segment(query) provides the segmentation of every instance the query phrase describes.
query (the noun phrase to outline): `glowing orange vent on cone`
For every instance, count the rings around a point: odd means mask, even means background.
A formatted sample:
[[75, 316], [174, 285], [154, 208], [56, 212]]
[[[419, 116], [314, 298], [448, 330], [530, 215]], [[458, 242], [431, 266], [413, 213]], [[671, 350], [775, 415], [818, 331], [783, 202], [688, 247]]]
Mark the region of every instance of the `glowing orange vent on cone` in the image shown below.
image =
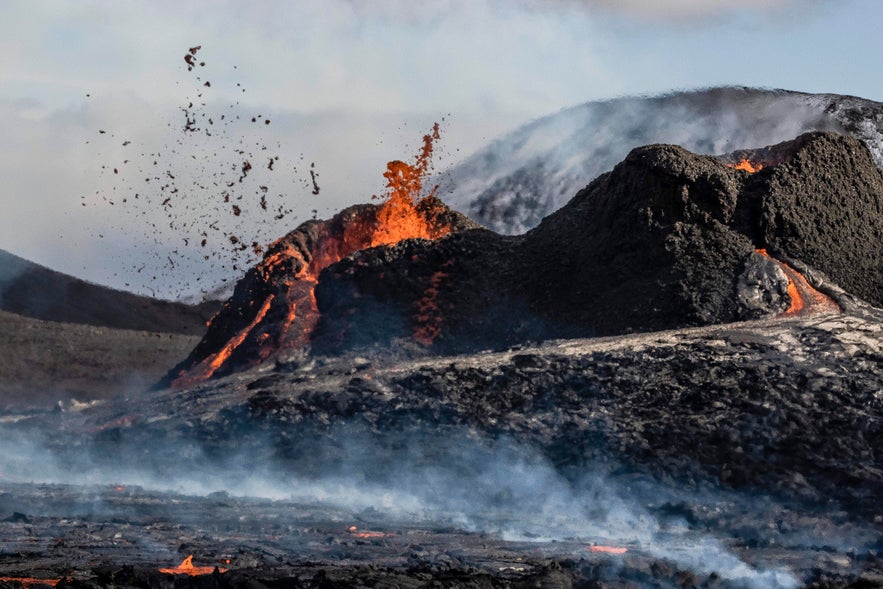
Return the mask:
[[732, 164], [726, 164], [730, 167], [735, 169], [740, 170], [746, 171], [750, 173], [754, 173], [761, 170], [764, 166], [759, 163], [755, 164], [750, 161], [746, 158], [742, 158], [738, 163]]
[[194, 566], [192, 563], [193, 555], [188, 555], [178, 566], [171, 568], [162, 568], [158, 570], [163, 573], [174, 574], [182, 574], [192, 576], [197, 576], [209, 574], [212, 574], [216, 567], [219, 572], [225, 572], [226, 569], [212, 566]]

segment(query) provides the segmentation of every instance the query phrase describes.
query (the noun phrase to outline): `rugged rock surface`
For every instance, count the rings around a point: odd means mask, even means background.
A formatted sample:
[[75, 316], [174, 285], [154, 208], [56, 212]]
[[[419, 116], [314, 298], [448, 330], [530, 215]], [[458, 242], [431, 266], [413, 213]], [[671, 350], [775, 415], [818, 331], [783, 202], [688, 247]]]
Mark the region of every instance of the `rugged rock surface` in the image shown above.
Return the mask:
[[[833, 501], [857, 515], [883, 516], [883, 458], [877, 450], [883, 442], [883, 313], [860, 303], [847, 314], [771, 320], [608, 338], [563, 341], [502, 352], [421, 360], [373, 360], [356, 357], [322, 360], [297, 359], [184, 391], [171, 390], [121, 408], [91, 410], [91, 426], [100, 430], [97, 455], [136, 452], [125, 460], [162, 467], [169, 456], [156, 448], [177, 449], [183, 435], [201, 444], [207, 456], [222, 457], [245, 447], [267, 459], [267, 449], [291, 471], [307, 476], [318, 464], [340, 464], [348, 451], [338, 426], [347, 423], [394, 455], [403, 433], [427, 428], [437, 451], [460, 441], [449, 433], [464, 427], [495, 439], [509, 438], [540, 448], [563, 471], [588, 465], [625, 464], [636, 471], [690, 486], [706, 481], [826, 508]], [[383, 468], [367, 476], [384, 477]], [[416, 445], [422, 433], [408, 437]]]
[[[319, 272], [325, 267], [359, 249], [372, 246], [379, 232], [389, 230], [382, 215], [397, 214], [386, 209], [386, 205], [358, 205], [345, 209], [329, 220], [306, 222], [270, 246], [259, 264], [252, 268], [236, 286], [233, 294], [210, 324], [204, 338], [184, 360], [171, 370], [164, 382], [177, 381], [181, 384], [200, 381], [211, 376], [221, 376], [232, 371], [257, 364], [284, 349], [301, 348], [308, 344], [317, 318], [313, 292]], [[463, 215], [450, 210], [435, 197], [426, 197], [412, 205], [419, 231], [433, 238], [478, 226]], [[406, 229], [413, 230], [414, 219], [404, 219]]]
[[789, 306], [788, 279], [772, 270], [755, 250], [764, 247], [774, 257], [808, 266], [818, 285], [828, 276], [836, 284], [876, 305], [883, 305], [883, 235], [878, 222], [883, 212], [883, 176], [861, 141], [833, 134], [814, 133], [766, 150], [780, 157], [755, 174], [732, 168], [717, 158], [692, 154], [680, 147], [660, 145], [637, 148], [611, 172], [600, 176], [566, 205], [525, 236], [507, 237], [483, 230], [465, 232], [433, 242], [408, 240], [391, 247], [360, 251], [323, 271], [316, 292], [321, 318], [312, 343], [315, 350], [329, 352], [414, 340], [439, 352], [466, 351], [558, 337], [586, 337], [726, 322], [776, 313]]
[[808, 94], [788, 91], [730, 87], [676, 93], [652, 97], [629, 97], [583, 104], [540, 119], [507, 134], [441, 176], [443, 198], [454, 207], [489, 228], [504, 234], [518, 234], [537, 226], [544, 217], [562, 206], [591, 179], [610, 170], [635, 147], [656, 143], [677, 144], [697, 153], [718, 154], [782, 142], [807, 131], [835, 131], [864, 141], [878, 166], [883, 166], [883, 103], [837, 94]]
[[[172, 389], [72, 414], [25, 419], [7, 429], [24, 460], [14, 472], [24, 478], [52, 469], [59, 478], [109, 483], [102, 489], [7, 485], [0, 489], [0, 539], [18, 537], [18, 551], [0, 554], [5, 572], [72, 575], [71, 586], [165, 586], [170, 580], [148, 567], [174, 563], [189, 552], [235, 570], [197, 580], [180, 578], [175, 586], [258, 586], [320, 586], [318, 567], [336, 584], [368, 579], [403, 587], [420, 582], [616, 587], [873, 587], [883, 579], [879, 556], [883, 538], [883, 426], [883, 313], [841, 292], [837, 296], [846, 313], [766, 320], [616, 337], [560, 341], [498, 352], [424, 359], [312, 358], [302, 355], [185, 390]], [[221, 493], [189, 498], [116, 485], [134, 480], [175, 487], [181, 480], [245, 494], [261, 488], [345, 503], [348, 512], [315, 505], [242, 499]], [[592, 541], [629, 548], [625, 558], [587, 553]], [[376, 533], [361, 539], [347, 531], [350, 524]], [[730, 549], [752, 567], [720, 557]]]

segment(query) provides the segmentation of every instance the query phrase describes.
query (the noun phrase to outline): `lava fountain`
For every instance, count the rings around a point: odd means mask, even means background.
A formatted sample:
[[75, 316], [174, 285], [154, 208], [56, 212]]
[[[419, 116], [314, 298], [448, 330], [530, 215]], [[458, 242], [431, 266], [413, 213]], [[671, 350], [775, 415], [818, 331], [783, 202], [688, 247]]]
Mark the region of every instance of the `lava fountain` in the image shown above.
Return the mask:
[[227, 571], [224, 568], [212, 566], [199, 566], [193, 565], [193, 555], [189, 555], [176, 567], [158, 569], [162, 573], [181, 575], [196, 576], [211, 574], [217, 569], [221, 573]]
[[[170, 373], [171, 386], [185, 387], [228, 373], [234, 369], [257, 365], [282, 350], [302, 348], [308, 344], [319, 317], [314, 291], [322, 270], [355, 252], [368, 248], [391, 245], [406, 239], [439, 239], [457, 230], [475, 227], [474, 223], [451, 211], [435, 196], [436, 187], [426, 192], [424, 185], [430, 172], [434, 144], [440, 137], [439, 124], [435, 122], [429, 134], [424, 135], [419, 153], [411, 164], [398, 160], [389, 162], [383, 175], [386, 180], [386, 190], [379, 205], [358, 205], [348, 208], [326, 221], [309, 221], [269, 246], [261, 262], [251, 269], [219, 313], [209, 324], [206, 335], [190, 356]], [[415, 341], [425, 344], [433, 339], [434, 325], [422, 328], [423, 314], [415, 322]]]

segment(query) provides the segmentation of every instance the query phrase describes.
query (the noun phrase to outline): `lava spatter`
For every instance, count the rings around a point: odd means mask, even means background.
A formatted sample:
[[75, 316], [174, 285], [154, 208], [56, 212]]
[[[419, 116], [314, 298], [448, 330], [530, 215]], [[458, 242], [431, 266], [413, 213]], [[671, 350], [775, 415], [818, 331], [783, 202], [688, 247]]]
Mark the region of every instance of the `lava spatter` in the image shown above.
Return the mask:
[[[226, 106], [221, 102], [230, 92], [217, 65], [199, 59], [207, 49], [196, 43], [185, 51], [186, 81], [193, 83], [178, 109], [181, 118], [168, 122], [161, 139], [127, 137], [121, 147], [112, 128], [102, 125], [98, 149], [120, 158], [101, 166], [100, 177], [108, 187], [82, 199], [83, 206], [120, 206], [127, 221], [118, 231], [131, 236], [133, 226], [143, 232], [143, 241], [156, 247], [142, 249], [146, 259], [138, 261], [151, 269], [132, 282], [132, 287], [152, 291], [158, 281], [178, 285], [174, 296], [189, 294], [205, 277], [214, 281], [236, 269], [249, 266], [259, 259], [258, 248], [242, 247], [242, 243], [266, 244], [285, 231], [281, 225], [294, 214], [297, 194], [318, 193], [315, 164], [307, 171], [298, 161], [286, 161], [283, 145], [268, 138], [270, 116], [260, 115], [265, 124], [252, 128], [235, 96]], [[201, 291], [205, 294], [214, 286], [206, 283]], [[236, 82], [236, 92], [245, 90]]]
[[[411, 164], [397, 159], [388, 163], [385, 173], [386, 191], [378, 205], [358, 205], [345, 210], [328, 221], [310, 221], [268, 246], [262, 260], [250, 270], [224, 309], [212, 320], [205, 337], [187, 359], [170, 373], [170, 382], [175, 386], [190, 385], [243, 366], [259, 363], [283, 350], [307, 346], [320, 318], [314, 290], [324, 269], [357, 251], [414, 238], [434, 240], [460, 229], [476, 227], [473, 223], [447, 209], [434, 195], [434, 188], [426, 193], [424, 183], [430, 171], [434, 143], [441, 136], [438, 123], [424, 136], [421, 149]], [[428, 345], [437, 336], [440, 319], [438, 306], [433, 295], [433, 281], [442, 281], [443, 275], [430, 279], [424, 305], [415, 309], [414, 340]]]

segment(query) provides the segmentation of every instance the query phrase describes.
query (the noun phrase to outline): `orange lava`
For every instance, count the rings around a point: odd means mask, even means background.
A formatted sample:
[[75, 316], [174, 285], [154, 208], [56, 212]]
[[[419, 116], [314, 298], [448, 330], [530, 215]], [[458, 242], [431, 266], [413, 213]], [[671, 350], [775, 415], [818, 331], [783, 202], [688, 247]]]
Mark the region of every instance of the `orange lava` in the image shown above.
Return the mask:
[[192, 576], [197, 576], [211, 574], [214, 572], [215, 568], [217, 568], [219, 572], [225, 572], [227, 569], [213, 566], [194, 566], [192, 563], [193, 556], [189, 554], [178, 566], [171, 568], [160, 568], [159, 571], [163, 573], [172, 574], [182, 574]]
[[450, 227], [435, 224], [437, 212], [426, 206], [436, 189], [431, 190], [428, 195], [423, 195], [424, 182], [431, 170], [431, 159], [434, 141], [439, 139], [439, 123], [434, 123], [431, 133], [423, 136], [423, 146], [412, 165], [399, 160], [390, 161], [383, 175], [387, 182], [384, 201], [377, 210], [375, 219], [354, 219], [346, 225], [343, 238], [335, 238], [327, 234], [323, 235], [312, 252], [312, 259], [308, 267], [298, 276], [302, 279], [317, 281], [320, 272], [326, 267], [359, 250], [384, 245], [390, 245], [409, 238], [438, 239], [450, 233]]
[[54, 587], [60, 582], [60, 579], [45, 579], [26, 577], [0, 577], [0, 582], [15, 582], [20, 583], [23, 587], [28, 588], [35, 586], [46, 585]]
[[[175, 387], [190, 386], [205, 381], [217, 372], [252, 332], [259, 333], [265, 316], [276, 298], [273, 314], [274, 319], [280, 316], [275, 309], [283, 301], [286, 306], [281, 335], [275, 338], [267, 337], [264, 331], [257, 339], [260, 359], [266, 359], [278, 350], [299, 348], [308, 343], [319, 316], [314, 290], [322, 269], [360, 250], [383, 245], [391, 245], [408, 238], [438, 239], [452, 232], [450, 225], [440, 221], [437, 200], [433, 198], [437, 187], [424, 194], [424, 183], [430, 172], [434, 141], [440, 139], [439, 124], [435, 122], [430, 133], [424, 135], [421, 149], [412, 164], [397, 160], [389, 162], [383, 175], [386, 180], [386, 191], [379, 206], [343, 219], [342, 233], [327, 223], [320, 226], [318, 236], [306, 251], [282, 238], [268, 248], [269, 253], [254, 269], [263, 281], [270, 283], [289, 265], [299, 268], [294, 276], [270, 288], [285, 287], [266, 300], [252, 321], [229, 340], [220, 351], [206, 357], [198, 364], [182, 374], [171, 385]], [[441, 276], [431, 278], [425, 308], [419, 308], [415, 320], [415, 341], [429, 345], [437, 335], [440, 319], [435, 312], [434, 299]]]
[[789, 308], [783, 312], [780, 316], [789, 317], [821, 312], [840, 312], [840, 308], [834, 300], [812, 287], [808, 282], [804, 275], [785, 263], [771, 257], [765, 248], [760, 248], [755, 251], [768, 258], [780, 266], [788, 279], [787, 291], [791, 302]]
[[589, 546], [588, 549], [589, 551], [595, 553], [618, 554], [624, 554], [629, 550], [624, 547], [618, 547], [599, 545]]
[[377, 538], [388, 537], [394, 534], [386, 532], [370, 531], [359, 531], [356, 526], [349, 526], [348, 531], [352, 537], [365, 539], [368, 538]]
[[252, 322], [227, 342], [220, 351], [206, 358], [189, 373], [180, 377], [172, 382], [172, 386], [186, 386], [200, 382], [209, 378], [220, 368], [233, 352], [245, 339], [249, 333], [265, 316], [275, 296], [271, 294], [265, 301]]
[[748, 158], [744, 158], [735, 164], [727, 164], [727, 166], [735, 169], [740, 170], [746, 171], [750, 173], [754, 173], [761, 170], [764, 166], [760, 163], [754, 164], [747, 159]]

